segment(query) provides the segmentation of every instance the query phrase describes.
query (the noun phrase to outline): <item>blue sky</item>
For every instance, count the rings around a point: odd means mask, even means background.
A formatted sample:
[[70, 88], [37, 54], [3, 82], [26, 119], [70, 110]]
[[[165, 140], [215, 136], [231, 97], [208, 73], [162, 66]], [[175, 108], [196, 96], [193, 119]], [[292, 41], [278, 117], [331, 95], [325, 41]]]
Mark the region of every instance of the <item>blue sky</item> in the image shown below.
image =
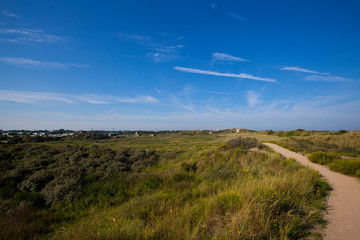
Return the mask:
[[39, 1], [13, 0], [0, 2], [0, 128], [5, 129], [133, 129], [216, 129], [235, 128], [286, 130], [299, 128], [321, 130], [360, 129], [360, 1], [309, 1], [262, 1], [250, 0], [228, 1], [68, 1], [50, 0]]

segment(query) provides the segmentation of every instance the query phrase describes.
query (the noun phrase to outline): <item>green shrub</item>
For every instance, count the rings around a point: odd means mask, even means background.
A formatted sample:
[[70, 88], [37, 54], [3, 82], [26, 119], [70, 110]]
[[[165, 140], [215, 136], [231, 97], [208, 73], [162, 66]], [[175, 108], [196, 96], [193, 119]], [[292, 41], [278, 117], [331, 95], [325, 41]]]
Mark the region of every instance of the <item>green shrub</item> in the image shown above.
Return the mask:
[[273, 135], [275, 132], [272, 130], [268, 130], [267, 133], [267, 135]]
[[221, 150], [225, 151], [229, 149], [229, 145], [225, 143], [223, 143], [219, 145], [218, 148], [220, 150]]
[[155, 176], [151, 176], [145, 179], [140, 186], [138, 193], [140, 195], [144, 194], [145, 192], [149, 192], [157, 189], [162, 185], [163, 181], [159, 176], [153, 175]]
[[352, 159], [336, 159], [338, 160], [334, 160], [329, 166], [330, 169], [347, 175], [354, 176], [358, 176], [359, 178], [360, 168], [360, 160]]
[[329, 191], [333, 189], [331, 187], [324, 179], [320, 179], [315, 183], [314, 188], [314, 193], [318, 196], [326, 197]]
[[334, 135], [340, 135], [345, 134], [349, 131], [344, 130], [340, 130], [336, 132], [331, 133]]
[[15, 194], [13, 198], [13, 201], [19, 204], [22, 202], [24, 202], [28, 205], [32, 207], [38, 208], [42, 208], [46, 207], [46, 205], [45, 200], [42, 194], [38, 193], [34, 193], [22, 191], [20, 191]]
[[290, 131], [286, 132], [286, 133], [281, 136], [283, 137], [287, 137], [298, 136], [301, 134], [294, 132], [296, 131]]
[[232, 139], [227, 142], [227, 144], [230, 148], [234, 148], [237, 147], [246, 150], [248, 150], [252, 148], [263, 148], [263, 146], [257, 139], [253, 138], [245, 137], [247, 138], [237, 137], [239, 138]]
[[182, 169], [187, 172], [193, 171], [195, 172], [197, 168], [196, 165], [196, 163], [192, 164], [193, 165], [186, 163], [182, 163], [181, 166]]
[[231, 210], [233, 211], [241, 207], [241, 203], [242, 199], [238, 193], [232, 192], [234, 193], [227, 193], [222, 195], [217, 198], [216, 207], [222, 214], [227, 214], [227, 212]]
[[326, 165], [330, 164], [333, 160], [337, 159], [341, 158], [340, 157], [334, 154], [322, 152], [315, 152], [313, 153], [312, 153], [307, 156], [309, 160], [315, 163], [320, 163], [318, 164]]
[[360, 178], [360, 169], [358, 169], [357, 171], [356, 169], [355, 176], [359, 178]]
[[178, 173], [173, 176], [173, 180], [176, 182], [185, 181], [191, 181], [195, 178], [193, 177], [188, 174], [180, 173]]
[[153, 150], [146, 150], [126, 148], [116, 151], [109, 148], [96, 145], [89, 147], [82, 145], [61, 145], [24, 144], [15, 146], [9, 145], [0, 145], [0, 167], [5, 166], [0, 169], [0, 197], [4, 199], [10, 198], [18, 192], [42, 193], [48, 205], [54, 204], [66, 200], [71, 200], [78, 197], [82, 191], [82, 188], [97, 181], [103, 181], [125, 172], [138, 171], [144, 168], [154, 166], [158, 161], [158, 157]]

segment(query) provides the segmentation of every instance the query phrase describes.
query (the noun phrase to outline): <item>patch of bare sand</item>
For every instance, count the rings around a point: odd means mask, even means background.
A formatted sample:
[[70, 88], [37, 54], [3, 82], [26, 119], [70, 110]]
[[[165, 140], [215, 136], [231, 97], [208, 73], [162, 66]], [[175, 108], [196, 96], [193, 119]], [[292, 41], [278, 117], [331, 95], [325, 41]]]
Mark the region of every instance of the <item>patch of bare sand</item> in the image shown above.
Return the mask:
[[271, 143], [263, 143], [287, 158], [293, 158], [302, 164], [310, 167], [320, 172], [327, 180], [333, 189], [330, 194], [325, 218], [328, 223], [327, 227], [324, 231], [324, 239], [329, 240], [360, 240], [360, 181], [355, 178], [331, 171], [328, 167], [310, 162], [306, 157]]

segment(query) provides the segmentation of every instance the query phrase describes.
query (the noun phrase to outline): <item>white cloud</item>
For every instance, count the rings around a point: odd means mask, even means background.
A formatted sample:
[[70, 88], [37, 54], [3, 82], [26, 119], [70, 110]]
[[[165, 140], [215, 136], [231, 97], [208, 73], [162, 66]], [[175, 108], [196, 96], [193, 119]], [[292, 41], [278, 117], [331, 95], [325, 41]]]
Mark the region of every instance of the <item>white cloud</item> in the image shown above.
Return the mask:
[[67, 95], [61, 94], [52, 93], [34, 92], [16, 91], [12, 91], [0, 90], [0, 100], [4, 101], [8, 101], [22, 103], [37, 103], [42, 102], [55, 101], [69, 103], [75, 103], [74, 99], [73, 99]]
[[179, 58], [177, 49], [184, 47], [181, 45], [176, 45], [174, 46], [159, 46], [151, 48], [150, 47], [150, 51], [147, 55], [148, 58], [155, 62], [165, 62], [174, 60]]
[[246, 19], [238, 14], [231, 12], [230, 11], [229, 15], [242, 21], [246, 21], [244, 20]]
[[294, 71], [308, 73], [323, 74], [325, 75], [329, 73], [323, 73], [315, 71], [302, 68], [296, 67], [284, 67], [279, 70], [282, 70]]
[[325, 76], [311, 75], [303, 78], [304, 80], [309, 81], [314, 81], [331, 82], [347, 82], [352, 81], [354, 80], [346, 78], [335, 76]]
[[[112, 129], [112, 128], [137, 130], [142, 129], [160, 130], [199, 129], [210, 129], [243, 128], [259, 130], [271, 129], [276, 130], [288, 130], [300, 128], [314, 130], [359, 129], [360, 115], [356, 110], [360, 109], [360, 100], [355, 96], [351, 97], [323, 96], [300, 100], [281, 100], [259, 101], [260, 96], [255, 100], [254, 107], [246, 107], [242, 105], [226, 107], [216, 101], [205, 105], [203, 101], [198, 102], [188, 101], [175, 94], [178, 104], [169, 98], [161, 104], [161, 108], [157, 104], [154, 109], [147, 106], [140, 110], [128, 111], [123, 107], [112, 106], [110, 110], [100, 110], [96, 108], [90, 112], [78, 111], [74, 112], [57, 110], [48, 110], [44, 112], [43, 108], [37, 110], [33, 108], [16, 112], [8, 111], [5, 107], [0, 115], [0, 121], [5, 129], [57, 129], [62, 128], [75, 129]], [[108, 101], [115, 97], [96, 95], [98, 99], [90, 95], [85, 95], [89, 99]], [[67, 95], [61, 94], [54, 97], [63, 97], [67, 101], [72, 98]], [[4, 97], [4, 91], [0, 91], [0, 98]], [[163, 106], [170, 108], [164, 111]], [[39, 95], [39, 93], [33, 93], [30, 95]], [[80, 101], [75, 99], [74, 103]]]
[[1, 62], [23, 68], [36, 68], [57, 69], [67, 69], [68, 67], [83, 68], [87, 68], [91, 67], [89, 65], [79, 64], [67, 63], [67, 64], [56, 62], [47, 62], [41, 61], [25, 58], [18, 57], [16, 58], [4, 57], [0, 57], [0, 62]]
[[[201, 111], [191, 111], [187, 112], [181, 111], [150, 113], [128, 114], [121, 112], [92, 113], [88, 114], [83, 113], [43, 112], [34, 113], [33, 111], [28, 113], [22, 113], [21, 117], [15, 117], [11, 115], [0, 115], [1, 122], [6, 129], [40, 128], [57, 129], [61, 128], [76, 129], [112, 129], [112, 128], [137, 130], [142, 129], [156, 130], [203, 129], [210, 129], [242, 128], [260, 130], [272, 129], [275, 130], [288, 130], [300, 128], [312, 130], [328, 130], [351, 129], [359, 129], [358, 123], [360, 120], [360, 114], [351, 110], [360, 108], [360, 100], [356, 101], [349, 101], [342, 104], [332, 104], [327, 107], [320, 107], [309, 102], [305, 102], [291, 103], [286, 109], [281, 103], [277, 108], [271, 109], [265, 106], [257, 107], [249, 109], [240, 108], [224, 109], [208, 108]], [[334, 115], [334, 112], [342, 113]]]
[[119, 37], [128, 39], [136, 41], [142, 43], [150, 41], [152, 38], [149, 36], [139, 35], [135, 34], [119, 33], [118, 34]]
[[37, 67], [42, 68], [59, 69], [63, 69], [67, 68], [67, 65], [65, 64], [60, 63], [56, 62], [44, 62], [36, 60], [24, 58], [19, 57], [19, 58], [0, 57], [0, 61], [5, 63], [13, 65], [19, 67]]
[[252, 107], [251, 108], [255, 106], [259, 101], [259, 99], [260, 95], [255, 93], [252, 91], [248, 91], [246, 94], [246, 98], [248, 106]]
[[213, 53], [212, 56], [212, 61], [236, 61], [240, 62], [247, 61], [249, 60], [242, 58], [233, 56], [228, 54], [222, 53]]
[[20, 16], [11, 12], [8, 11], [4, 9], [3, 8], [2, 13], [3, 15], [16, 18], [20, 18]]
[[131, 98], [116, 98], [114, 99], [118, 102], [127, 103], [156, 103], [160, 101], [158, 99], [151, 96], [139, 96], [141, 97]]
[[0, 40], [9, 42], [20, 43], [49, 43], [47, 44], [54, 43], [65, 42], [68, 38], [66, 37], [49, 34], [45, 33], [42, 29], [33, 29], [23, 28], [19, 28], [17, 29], [0, 29], [0, 35], [4, 36], [0, 39]]
[[256, 80], [260, 81], [271, 82], [275, 83], [277, 79], [265, 78], [253, 76], [249, 74], [243, 73], [238, 74], [228, 73], [222, 73], [211, 71], [202, 70], [189, 68], [175, 66], [174, 69], [178, 71], [192, 73], [208, 75], [220, 76], [227, 77], [240, 78]]
[[226, 92], [212, 91], [205, 91], [205, 92], [213, 94], [221, 94], [226, 95], [230, 95], [233, 93]]
[[175, 36], [169, 33], [165, 32], [159, 32], [162, 38], [161, 40], [155, 39], [153, 37], [134, 34], [118, 33], [119, 37], [131, 40], [142, 46], [145, 46], [147, 50], [146, 57], [147, 58], [156, 63], [161, 62], [165, 62], [174, 60], [179, 58], [178, 50], [184, 46], [180, 44], [174, 44], [183, 37], [177, 37], [174, 39]]
[[78, 68], [91, 68], [91, 66], [90, 65], [82, 64], [78, 64], [68, 63], [67, 65]]
[[158, 99], [151, 96], [127, 97], [122, 97], [107, 95], [85, 94], [81, 95], [65, 94], [61, 93], [39, 92], [15, 91], [0, 90], [0, 101], [8, 101], [13, 102], [33, 104], [38, 103], [61, 102], [72, 104], [78, 103], [101, 104], [131, 103], [131, 104], [154, 103], [160, 102]]

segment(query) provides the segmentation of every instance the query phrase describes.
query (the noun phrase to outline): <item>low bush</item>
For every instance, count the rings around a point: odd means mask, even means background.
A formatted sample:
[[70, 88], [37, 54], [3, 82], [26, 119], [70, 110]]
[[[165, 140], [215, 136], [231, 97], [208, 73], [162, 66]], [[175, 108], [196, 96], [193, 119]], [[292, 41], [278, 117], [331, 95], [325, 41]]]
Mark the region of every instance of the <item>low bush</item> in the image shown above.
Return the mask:
[[163, 182], [163, 181], [160, 177], [156, 175], [154, 175], [147, 177], [140, 185], [140, 187], [138, 191], [138, 194], [141, 195], [147, 192], [151, 192], [153, 190], [159, 189]]
[[315, 153], [311, 153], [307, 156], [309, 160], [315, 163], [318, 163], [322, 165], [326, 165], [330, 164], [333, 160], [337, 159], [341, 158], [340, 157], [332, 153], [318, 152], [313, 152]]
[[196, 163], [192, 164], [184, 163], [182, 163], [181, 166], [182, 169], [187, 172], [193, 171], [195, 172], [197, 168], [196, 165]]
[[282, 135], [282, 137], [286, 137], [299, 136], [302, 134], [294, 131], [289, 131], [287, 132], [286, 133]]
[[231, 148], [240, 148], [244, 150], [248, 150], [252, 148], [263, 148], [263, 146], [257, 139], [253, 138], [245, 137], [247, 138], [237, 137], [239, 138], [232, 139], [227, 142], [227, 145]]
[[336, 171], [347, 175], [360, 177], [360, 160], [354, 159], [337, 159], [335, 160], [329, 164], [329, 168], [334, 171]]
[[[124, 172], [139, 171], [145, 168], [155, 165], [158, 161], [158, 157], [154, 150], [146, 150], [126, 148], [118, 151], [114, 151], [108, 148], [95, 145], [90, 147], [78, 146], [67, 146], [57, 145], [53, 146], [38, 144], [28, 144], [15, 146], [1, 146], [0, 153], [1, 164], [5, 167], [0, 169], [1, 173], [0, 178], [0, 197], [3, 199], [11, 198], [15, 193], [38, 193], [42, 195], [46, 201], [47, 205], [55, 204], [65, 200], [72, 200], [76, 198], [80, 195], [82, 187], [96, 181], [109, 179]], [[10, 186], [12, 190], [8, 191]]]

